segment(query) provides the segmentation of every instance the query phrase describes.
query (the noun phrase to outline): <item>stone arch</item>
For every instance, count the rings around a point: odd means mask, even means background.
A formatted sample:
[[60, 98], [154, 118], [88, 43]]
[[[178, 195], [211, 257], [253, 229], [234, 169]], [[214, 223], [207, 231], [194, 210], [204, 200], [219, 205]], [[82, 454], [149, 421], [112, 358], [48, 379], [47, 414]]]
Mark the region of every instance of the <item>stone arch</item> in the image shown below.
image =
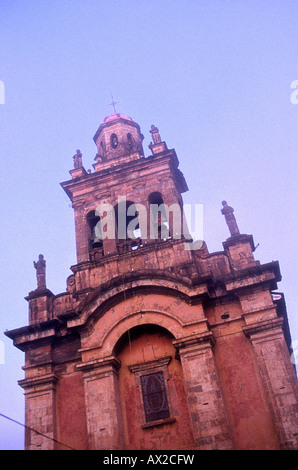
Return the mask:
[[165, 239], [169, 238], [169, 222], [165, 208], [164, 200], [163, 195], [159, 192], [156, 191], [149, 194], [148, 198], [150, 222], [150, 229], [152, 233], [150, 233], [150, 238], [161, 239]]
[[91, 251], [96, 248], [102, 248], [103, 246], [103, 241], [101, 225], [100, 221], [100, 217], [97, 213], [96, 210], [92, 210], [87, 213], [86, 218], [87, 225], [88, 231], [88, 245], [89, 251]]
[[[83, 299], [81, 303], [77, 306], [74, 319], [68, 321], [68, 326], [71, 327], [86, 325], [87, 328], [89, 323], [94, 324], [98, 318], [104, 315], [110, 308], [126, 299], [139, 295], [144, 295], [151, 293], [170, 296], [179, 299], [189, 306], [193, 297], [207, 293], [207, 287], [205, 284], [196, 287], [192, 287], [189, 279], [185, 277], [176, 275], [168, 272], [155, 271], [153, 277], [150, 270], [143, 270], [145, 271], [131, 272], [125, 275], [114, 278], [97, 288]], [[187, 321], [181, 311], [178, 316], [183, 325]]]
[[116, 149], [118, 147], [119, 143], [118, 139], [117, 134], [113, 132], [110, 136], [110, 145], [112, 149]]
[[173, 339], [177, 339], [184, 336], [184, 330], [182, 325], [178, 320], [178, 318], [174, 318], [166, 312], [141, 310], [136, 312], [132, 311], [130, 315], [123, 318], [115, 319], [112, 325], [109, 325], [109, 330], [104, 333], [99, 344], [101, 348], [101, 353], [103, 357], [113, 355], [118, 342], [120, 341], [122, 337], [129, 333], [129, 331], [138, 327], [144, 327], [149, 325], [153, 325], [169, 332]]
[[[162, 447], [166, 449], [183, 447], [193, 441], [193, 437], [184, 387], [184, 381], [182, 367], [173, 344], [174, 335], [166, 328], [153, 323], [137, 324], [121, 336], [116, 343], [113, 350], [113, 355], [119, 363], [118, 378], [117, 386], [119, 391], [119, 397], [123, 427], [124, 448], [155, 449], [158, 441]], [[155, 390], [155, 406], [150, 403], [150, 396], [145, 391], [149, 380], [157, 381], [161, 386], [159, 390]], [[156, 406], [156, 401], [162, 397], [162, 406]]]
[[162, 332], [166, 334], [174, 340], [175, 336], [166, 328], [159, 325], [155, 323], [145, 323], [136, 325], [128, 330], [124, 332], [114, 345], [112, 353], [114, 356], [118, 356], [121, 351], [125, 345], [125, 343], [130, 342], [132, 338], [144, 332], [151, 331], [156, 331], [160, 330]]
[[202, 287], [192, 288], [175, 276], [162, 276], [149, 279], [148, 273], [132, 273], [123, 283], [121, 278], [115, 279], [91, 293], [86, 298], [79, 306], [75, 317], [67, 322], [69, 328], [80, 328], [82, 349], [88, 351], [94, 351], [91, 356], [101, 358], [113, 355], [114, 347], [121, 336], [134, 327], [139, 325], [154, 324], [169, 331], [176, 340], [186, 336], [192, 335], [198, 324], [203, 324], [206, 320], [201, 302], [195, 301], [193, 305], [191, 299], [203, 293]]

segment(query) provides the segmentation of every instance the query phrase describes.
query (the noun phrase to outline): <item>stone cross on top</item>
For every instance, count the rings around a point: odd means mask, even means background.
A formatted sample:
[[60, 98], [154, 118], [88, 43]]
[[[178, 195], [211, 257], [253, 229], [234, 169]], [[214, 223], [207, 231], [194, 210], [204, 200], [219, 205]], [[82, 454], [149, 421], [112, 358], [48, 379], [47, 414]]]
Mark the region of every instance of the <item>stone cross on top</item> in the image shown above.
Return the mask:
[[111, 101], [110, 105], [113, 106], [115, 114], [117, 114], [116, 107], [115, 105], [119, 103], [120, 102], [115, 102], [113, 96], [112, 97], [112, 103]]
[[234, 214], [233, 215], [234, 210], [232, 207], [228, 206], [226, 201], [222, 201], [223, 209], [221, 209], [221, 213], [225, 216], [225, 219], [229, 229], [231, 236], [239, 235], [240, 233]]

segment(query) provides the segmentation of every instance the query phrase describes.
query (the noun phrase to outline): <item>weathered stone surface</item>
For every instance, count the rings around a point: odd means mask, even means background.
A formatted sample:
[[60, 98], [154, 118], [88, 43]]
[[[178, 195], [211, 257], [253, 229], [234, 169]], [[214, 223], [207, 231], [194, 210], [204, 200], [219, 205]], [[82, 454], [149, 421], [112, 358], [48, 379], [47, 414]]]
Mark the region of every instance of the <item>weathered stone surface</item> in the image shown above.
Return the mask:
[[[119, 195], [148, 209], [151, 201], [183, 205], [182, 194], [187, 188], [175, 151], [167, 148], [156, 127], [152, 126], [151, 156], [145, 159], [139, 126], [130, 118], [116, 114], [105, 120], [94, 136], [97, 147], [93, 174], [85, 171], [80, 150], [76, 154], [70, 180], [61, 184], [73, 203], [77, 253], [77, 262], [66, 282], [66, 291], [55, 295], [46, 288], [44, 264], [39, 265], [37, 288], [26, 297], [29, 305], [29, 325], [6, 333], [25, 354], [25, 379], [19, 382], [25, 391], [26, 413], [26, 449], [244, 449], [297, 449], [297, 380], [289, 352], [290, 337], [285, 306], [282, 294], [277, 299], [271, 295], [281, 278], [277, 261], [262, 265], [254, 257], [254, 243], [251, 235], [241, 234], [231, 208], [225, 204], [225, 215], [231, 236], [223, 244], [223, 251], [210, 254], [205, 242], [195, 250], [185, 250], [185, 239], [175, 239], [170, 219], [170, 237], [153, 240], [143, 236], [134, 241], [108, 238], [99, 243], [93, 232], [98, 203], [108, 203], [116, 207]], [[146, 418], [141, 376], [161, 373], [164, 381], [163, 400], [167, 400], [167, 416], [150, 422]]]

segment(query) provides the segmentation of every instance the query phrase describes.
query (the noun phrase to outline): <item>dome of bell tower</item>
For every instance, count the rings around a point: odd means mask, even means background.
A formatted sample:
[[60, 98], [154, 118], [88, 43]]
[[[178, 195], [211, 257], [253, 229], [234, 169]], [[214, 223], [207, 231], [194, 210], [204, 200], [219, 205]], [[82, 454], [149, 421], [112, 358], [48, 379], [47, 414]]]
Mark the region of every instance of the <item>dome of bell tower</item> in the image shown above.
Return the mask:
[[132, 160], [143, 157], [144, 154], [143, 149], [142, 142], [144, 138], [140, 130], [140, 126], [131, 118], [115, 112], [113, 115], [106, 117], [101, 125], [100, 125], [93, 138], [97, 148], [97, 153], [95, 159], [97, 163], [93, 165], [96, 171], [102, 170], [102, 169]]

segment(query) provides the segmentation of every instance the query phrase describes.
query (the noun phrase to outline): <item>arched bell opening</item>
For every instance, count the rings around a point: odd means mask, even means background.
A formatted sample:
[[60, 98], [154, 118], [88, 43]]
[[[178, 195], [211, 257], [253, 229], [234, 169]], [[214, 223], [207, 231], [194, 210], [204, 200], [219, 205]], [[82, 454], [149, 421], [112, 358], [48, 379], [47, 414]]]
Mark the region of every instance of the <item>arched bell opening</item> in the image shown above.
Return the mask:
[[95, 210], [93, 210], [88, 213], [86, 217], [89, 234], [88, 233], [89, 245], [89, 252], [96, 249], [103, 249], [102, 231], [100, 219]]
[[169, 227], [169, 223], [168, 216], [162, 195], [160, 192], [154, 192], [149, 195], [148, 200], [149, 205], [150, 209], [150, 239], [161, 240], [165, 241], [171, 237]]
[[112, 149], [116, 149], [117, 148], [119, 144], [117, 135], [114, 133], [112, 133], [110, 137], [110, 144]]
[[118, 252], [121, 253], [129, 252], [137, 249], [142, 246], [142, 235], [139, 221], [138, 216], [138, 209], [137, 204], [131, 201], [123, 200], [118, 203], [114, 209], [115, 210], [116, 230], [116, 239]]

